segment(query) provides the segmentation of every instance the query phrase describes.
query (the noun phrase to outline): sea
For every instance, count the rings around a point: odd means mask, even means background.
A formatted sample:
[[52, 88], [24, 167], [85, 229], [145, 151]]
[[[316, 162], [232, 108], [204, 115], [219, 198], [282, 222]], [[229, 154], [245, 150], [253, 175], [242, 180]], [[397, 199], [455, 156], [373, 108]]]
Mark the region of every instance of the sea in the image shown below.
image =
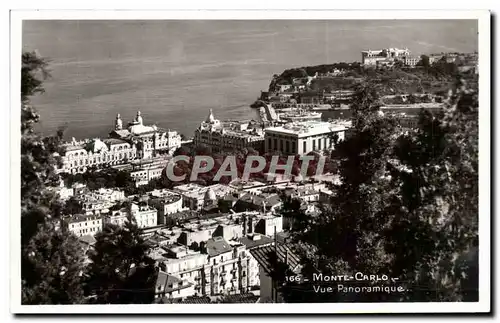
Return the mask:
[[[79, 21], [63, 20], [41, 21], [23, 21], [23, 50], [35, 51], [50, 60], [51, 78], [45, 81], [45, 93], [34, 97], [32, 101], [41, 114], [41, 120], [36, 129], [47, 136], [63, 128], [67, 139], [73, 137], [80, 139], [106, 136], [113, 127], [116, 115], [120, 113], [125, 123], [133, 120], [137, 111], [141, 111], [145, 124], [175, 130], [190, 138], [212, 108], [216, 118], [238, 120], [257, 119], [257, 110], [249, 108], [262, 91], [266, 90], [273, 76], [288, 68], [331, 63], [360, 61], [360, 50], [390, 47], [409, 48], [414, 54], [457, 51], [470, 52], [477, 50], [477, 20], [357, 20], [293, 20], [189, 20], [136, 21], [128, 20], [102, 21], [83, 20]], [[342, 117], [346, 111], [324, 113], [324, 117]]]

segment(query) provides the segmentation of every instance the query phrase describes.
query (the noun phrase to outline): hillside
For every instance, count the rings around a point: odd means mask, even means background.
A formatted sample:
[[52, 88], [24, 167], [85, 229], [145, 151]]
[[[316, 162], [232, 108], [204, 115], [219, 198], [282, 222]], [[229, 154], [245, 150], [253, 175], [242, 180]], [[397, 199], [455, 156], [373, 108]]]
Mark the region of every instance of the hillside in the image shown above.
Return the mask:
[[380, 90], [380, 96], [400, 94], [418, 94], [429, 93], [437, 95], [444, 95], [458, 74], [466, 78], [473, 83], [477, 83], [477, 75], [472, 71], [461, 72], [458, 64], [439, 61], [428, 67], [418, 66], [414, 68], [409, 68], [401, 66], [380, 69], [363, 67], [359, 62], [351, 63], [340, 63], [287, 69], [279, 75], [274, 75], [269, 87], [269, 92], [279, 92], [284, 86], [291, 85], [292, 89], [300, 91], [331, 92], [338, 90], [349, 90], [354, 88], [358, 83], [363, 82], [373, 83]]

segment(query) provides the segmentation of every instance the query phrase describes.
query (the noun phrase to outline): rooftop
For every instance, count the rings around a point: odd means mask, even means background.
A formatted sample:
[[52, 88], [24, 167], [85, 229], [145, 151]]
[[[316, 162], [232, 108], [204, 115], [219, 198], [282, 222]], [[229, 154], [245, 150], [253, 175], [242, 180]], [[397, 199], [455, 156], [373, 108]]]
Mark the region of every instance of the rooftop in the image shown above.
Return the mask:
[[85, 235], [81, 237], [80, 236], [79, 240], [84, 243], [88, 245], [94, 245], [96, 241], [96, 239], [91, 235]]
[[251, 249], [250, 252], [257, 261], [261, 267], [266, 273], [271, 274], [275, 265], [276, 260], [282, 263], [286, 263], [289, 266], [291, 270], [295, 270], [300, 264], [300, 260], [298, 256], [293, 253], [290, 248], [283, 245], [279, 245], [275, 246], [265, 246], [257, 248]]
[[94, 220], [98, 220], [102, 219], [99, 217], [101, 216], [93, 215], [75, 214], [65, 219], [68, 223], [72, 223], [88, 221]]
[[299, 136], [308, 136], [346, 130], [350, 125], [349, 123], [345, 122], [342, 123], [338, 122], [329, 122], [310, 120], [306, 120], [308, 121], [293, 122], [282, 126], [266, 128], [266, 132], [282, 133]]
[[220, 237], [215, 237], [211, 239], [210, 239], [206, 242], [206, 246], [207, 254], [211, 257], [212, 257], [225, 253], [232, 251], [231, 247], [224, 238]]
[[273, 244], [273, 239], [261, 234], [252, 234], [254, 235], [250, 235], [242, 237], [237, 241], [244, 245], [245, 245], [247, 249], [250, 249], [269, 244]]
[[159, 286], [164, 286], [165, 288], [164, 292], [165, 291], [166, 293], [186, 288], [190, 287], [191, 285], [190, 283], [184, 282], [180, 279], [172, 275], [168, 274], [165, 272], [159, 271], [156, 283], [156, 288], [157, 290]]
[[111, 138], [106, 138], [108, 139], [104, 139], [103, 142], [109, 145], [115, 145], [127, 143], [127, 141], [121, 139]]

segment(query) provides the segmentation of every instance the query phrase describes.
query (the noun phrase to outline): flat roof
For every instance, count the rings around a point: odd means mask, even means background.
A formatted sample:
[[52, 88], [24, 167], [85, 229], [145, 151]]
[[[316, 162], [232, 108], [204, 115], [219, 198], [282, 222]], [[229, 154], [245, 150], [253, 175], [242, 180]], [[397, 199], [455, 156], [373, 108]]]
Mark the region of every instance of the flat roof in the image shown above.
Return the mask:
[[299, 137], [304, 137], [319, 134], [329, 133], [333, 132], [346, 130], [350, 126], [350, 122], [337, 123], [321, 121], [309, 120], [307, 121], [295, 122], [286, 124], [282, 126], [276, 127], [271, 127], [266, 129], [266, 133], [278, 133], [284, 134], [295, 135]]

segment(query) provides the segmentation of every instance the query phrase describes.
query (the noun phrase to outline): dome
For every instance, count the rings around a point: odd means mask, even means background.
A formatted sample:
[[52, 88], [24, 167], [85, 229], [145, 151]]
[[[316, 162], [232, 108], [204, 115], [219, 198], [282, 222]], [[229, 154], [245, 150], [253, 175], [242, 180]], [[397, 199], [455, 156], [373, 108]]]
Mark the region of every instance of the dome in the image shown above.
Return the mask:
[[207, 123], [213, 123], [215, 122], [215, 118], [214, 118], [212, 109], [210, 109], [209, 112], [209, 114], [206, 120]]
[[136, 124], [129, 127], [129, 132], [135, 135], [139, 135], [143, 133], [154, 131], [155, 131], [155, 128], [150, 126], [145, 126], [141, 124]]
[[117, 130], [121, 130], [122, 128], [123, 122], [122, 122], [120, 114], [117, 114], [116, 120], [115, 123], [115, 129]]
[[205, 198], [205, 202], [210, 200], [211, 201], [215, 201], [217, 199], [216, 195], [212, 189], [210, 188], [206, 191], [205, 195], [204, 200]]
[[98, 138], [95, 139], [88, 143], [87, 148], [87, 150], [92, 151], [90, 152], [97, 153], [103, 151], [107, 151], [108, 149], [108, 148], [105, 143]]
[[139, 124], [142, 125], [143, 123], [143, 119], [141, 115], [141, 112], [139, 111], [137, 111], [137, 113], [136, 117], [134, 121]]

